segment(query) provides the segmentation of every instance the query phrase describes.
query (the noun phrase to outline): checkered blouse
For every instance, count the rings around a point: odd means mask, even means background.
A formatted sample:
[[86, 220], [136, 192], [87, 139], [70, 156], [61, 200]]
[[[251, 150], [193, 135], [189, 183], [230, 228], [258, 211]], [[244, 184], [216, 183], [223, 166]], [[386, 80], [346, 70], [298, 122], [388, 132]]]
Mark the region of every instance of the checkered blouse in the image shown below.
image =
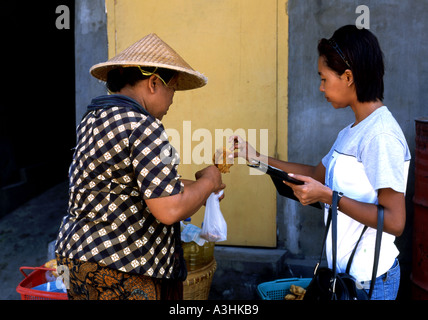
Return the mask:
[[90, 112], [84, 117], [77, 130], [78, 142], [69, 172], [70, 186], [70, 193], [68, 214], [64, 217], [56, 243], [56, 251], [64, 257], [93, 262], [122, 271], [134, 273], [160, 278], [169, 278], [173, 272], [175, 239], [173, 226], [164, 225], [151, 214], [144, 200], [172, 195], [182, 192], [184, 187], [176, 170], [179, 160], [178, 155], [168, 141], [168, 137], [161, 122], [148, 114], [144, 114], [129, 108], [115, 106]]

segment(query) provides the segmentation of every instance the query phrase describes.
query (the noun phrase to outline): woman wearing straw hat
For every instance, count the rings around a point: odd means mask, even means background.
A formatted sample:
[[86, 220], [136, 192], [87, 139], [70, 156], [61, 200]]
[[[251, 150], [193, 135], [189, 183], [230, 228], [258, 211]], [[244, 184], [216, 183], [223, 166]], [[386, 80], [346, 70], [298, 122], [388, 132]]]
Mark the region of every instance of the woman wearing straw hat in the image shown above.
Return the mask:
[[111, 94], [93, 99], [77, 130], [77, 145], [69, 171], [70, 187], [69, 210], [62, 222], [56, 244], [57, 262], [68, 269], [68, 295], [70, 299], [182, 299], [182, 283], [187, 274], [181, 250], [179, 222], [193, 215], [205, 202], [212, 192], [217, 192], [224, 188], [219, 171], [215, 166], [210, 166], [196, 173], [196, 181], [181, 180], [177, 170], [179, 159], [175, 149], [171, 146], [161, 121], [171, 105], [175, 91], [199, 88], [207, 84], [207, 79], [188, 65], [175, 51], [154, 34], [150, 34], [108, 61], [91, 67], [91, 75], [105, 82]]

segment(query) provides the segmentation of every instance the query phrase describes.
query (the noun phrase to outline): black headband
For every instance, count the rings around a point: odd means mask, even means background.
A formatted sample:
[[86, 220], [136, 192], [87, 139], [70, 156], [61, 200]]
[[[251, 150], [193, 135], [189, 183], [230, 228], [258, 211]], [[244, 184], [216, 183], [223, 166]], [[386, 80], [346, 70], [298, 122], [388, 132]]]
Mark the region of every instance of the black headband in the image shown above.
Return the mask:
[[333, 48], [339, 55], [341, 58], [349, 68], [350, 69], [352, 69], [349, 63], [345, 57], [339, 46], [337, 45], [336, 41], [332, 38], [328, 40], [329, 43]]

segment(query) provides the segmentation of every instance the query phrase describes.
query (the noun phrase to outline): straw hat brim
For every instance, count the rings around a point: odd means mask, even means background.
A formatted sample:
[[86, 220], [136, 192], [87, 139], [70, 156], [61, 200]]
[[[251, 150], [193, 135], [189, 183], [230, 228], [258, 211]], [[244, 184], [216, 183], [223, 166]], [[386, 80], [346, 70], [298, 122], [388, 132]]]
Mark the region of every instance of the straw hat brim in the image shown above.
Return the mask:
[[109, 71], [119, 67], [156, 67], [174, 70], [178, 72], [178, 77], [174, 88], [177, 90], [187, 90], [199, 88], [207, 84], [208, 79], [203, 75], [194, 69], [167, 44], [160, 39], [156, 34], [153, 33], [146, 36], [106, 62], [96, 64], [90, 69], [90, 73], [96, 78], [103, 81], [107, 81], [107, 75]]
[[173, 66], [165, 64], [157, 63], [150, 63], [150, 62], [138, 64], [133, 61], [123, 61], [119, 62], [106, 62], [97, 64], [90, 68], [90, 72], [94, 77], [102, 81], [107, 81], [107, 76], [108, 72], [118, 67], [154, 67], [170, 69], [178, 71], [178, 76], [175, 87], [176, 90], [189, 90], [199, 88], [205, 86], [209, 80], [204, 75], [196, 71], [187, 69], [177, 66]]

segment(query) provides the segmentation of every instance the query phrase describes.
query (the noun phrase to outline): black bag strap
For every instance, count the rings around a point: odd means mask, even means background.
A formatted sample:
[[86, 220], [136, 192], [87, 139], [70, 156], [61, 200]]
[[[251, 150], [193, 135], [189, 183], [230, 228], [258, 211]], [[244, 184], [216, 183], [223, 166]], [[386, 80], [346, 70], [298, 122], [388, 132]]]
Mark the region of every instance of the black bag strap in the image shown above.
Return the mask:
[[377, 205], [378, 209], [377, 228], [376, 241], [375, 248], [374, 263], [372, 273], [372, 278], [370, 286], [369, 297], [370, 299], [374, 288], [375, 281], [377, 273], [379, 259], [381, 243], [382, 236], [384, 223], [384, 210], [383, 206], [379, 205]]
[[[383, 230], [384, 220], [384, 209], [382, 205], [377, 205], [377, 214], [378, 212], [377, 221], [377, 229], [375, 245], [374, 262], [372, 272], [372, 279], [370, 285], [369, 298], [371, 298], [374, 287], [376, 277], [377, 273], [379, 259], [380, 253], [381, 242]], [[352, 252], [347, 264], [346, 273], [350, 274], [349, 273], [353, 258], [355, 254], [358, 245], [364, 233], [369, 227], [365, 226]]]
[[335, 191], [333, 191], [333, 196], [331, 210], [332, 219], [331, 217], [332, 231], [332, 255], [333, 255], [332, 259], [333, 269], [332, 267], [333, 275], [333, 279], [335, 279], [337, 274], [336, 266], [337, 258], [337, 209], [338, 193]]
[[[332, 256], [333, 270], [332, 268], [334, 279], [336, 276], [337, 244], [337, 205], [338, 195], [337, 191], [333, 191], [333, 199], [331, 207], [330, 205], [323, 241], [322, 248], [320, 256], [319, 261], [316, 266], [314, 272], [315, 274], [317, 269], [321, 263], [327, 238], [329, 228], [331, 223], [332, 227]], [[378, 210], [377, 225], [377, 229], [375, 245], [374, 262], [372, 272], [372, 276], [369, 293], [369, 299], [371, 297], [374, 287], [377, 272], [380, 253], [381, 242], [383, 230], [384, 220], [384, 209], [382, 205], [377, 205]], [[350, 268], [357, 248], [363, 235], [368, 227], [364, 226], [363, 230], [352, 252], [347, 264], [346, 273], [349, 273]]]
[[330, 207], [329, 212], [327, 219], [326, 226], [323, 238], [321, 251], [319, 260], [318, 261], [314, 270], [314, 274], [315, 274], [318, 268], [321, 263], [324, 251], [327, 238], [329, 228], [331, 221], [331, 209]]
[[351, 265], [352, 265], [353, 258], [356, 252], [356, 250], [359, 244], [361, 239], [362, 239], [363, 234], [364, 234], [368, 227], [366, 226], [364, 226], [362, 233], [361, 233], [359, 238], [352, 252], [348, 261], [348, 263], [346, 269], [346, 273], [348, 273], [349, 275]]

